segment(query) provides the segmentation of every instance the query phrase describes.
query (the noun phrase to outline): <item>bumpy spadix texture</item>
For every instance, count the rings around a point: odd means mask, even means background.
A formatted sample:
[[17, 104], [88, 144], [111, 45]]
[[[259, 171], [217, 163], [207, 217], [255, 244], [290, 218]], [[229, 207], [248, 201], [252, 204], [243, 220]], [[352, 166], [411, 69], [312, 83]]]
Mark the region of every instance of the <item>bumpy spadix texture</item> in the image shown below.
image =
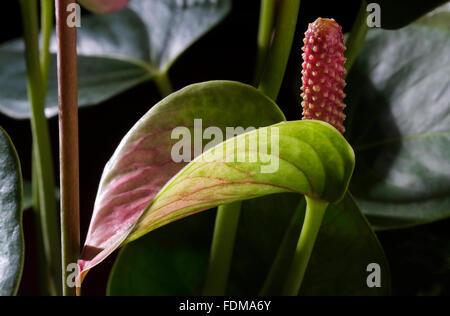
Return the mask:
[[304, 60], [302, 73], [303, 77], [302, 96], [303, 120], [320, 120], [328, 123], [332, 125], [342, 133], [346, 131], [343, 124], [346, 117], [343, 112], [346, 106], [343, 101], [345, 97], [344, 89], [346, 85], [345, 80], [346, 71], [344, 67], [346, 60], [343, 53], [346, 49], [344, 45], [344, 38], [341, 26], [333, 19], [318, 18], [314, 23], [310, 24], [305, 35], [303, 51], [303, 60]]

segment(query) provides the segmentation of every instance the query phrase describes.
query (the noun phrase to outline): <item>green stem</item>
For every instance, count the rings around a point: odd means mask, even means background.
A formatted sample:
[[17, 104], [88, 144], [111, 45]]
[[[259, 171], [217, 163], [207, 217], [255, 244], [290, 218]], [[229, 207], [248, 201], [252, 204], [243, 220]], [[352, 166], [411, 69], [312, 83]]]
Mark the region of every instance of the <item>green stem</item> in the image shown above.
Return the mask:
[[303, 215], [305, 211], [306, 205], [305, 199], [302, 199], [302, 201], [297, 208], [293, 215], [288, 228], [285, 233], [283, 240], [279, 247], [278, 251], [267, 278], [260, 292], [260, 296], [265, 296], [276, 295], [280, 293], [286, 278], [287, 271], [286, 271], [285, 267], [290, 265], [292, 261], [295, 247], [301, 231], [301, 222], [303, 219]]
[[[219, 207], [218, 215], [216, 219], [216, 223], [209, 270], [204, 291], [204, 295], [224, 295], [229, 274], [241, 209], [241, 202], [237, 202], [232, 204]], [[282, 1], [281, 11], [272, 47], [267, 54], [267, 59], [266, 68], [261, 79], [260, 90], [275, 101], [278, 96], [288, 62], [292, 46], [297, 23], [300, 4], [300, 0]], [[270, 39], [267, 33], [268, 26], [270, 22], [265, 20], [269, 13], [264, 12], [263, 22], [259, 25], [266, 30], [260, 30], [260, 34], [264, 34], [265, 40]], [[270, 1], [265, 1], [264, 5], [270, 6]], [[270, 7], [266, 7], [264, 10], [270, 11]], [[260, 59], [266, 59], [262, 56], [259, 56]]]
[[38, 274], [39, 284], [39, 292], [41, 296], [55, 296], [58, 294], [55, 285], [56, 280], [52, 279], [52, 271], [49, 270], [50, 265], [46, 261], [45, 251], [42, 228], [42, 224], [40, 212], [39, 187], [36, 163], [37, 159], [34, 149], [32, 152], [32, 181], [33, 203], [33, 209], [35, 232], [35, 248], [36, 246], [35, 254], [37, 258], [39, 275]]
[[[40, 211], [39, 207], [40, 203], [39, 198], [39, 189], [36, 163], [37, 159], [35, 152], [33, 151], [32, 169], [33, 169], [32, 177], [33, 189], [33, 208], [35, 217], [36, 235], [36, 245], [39, 269], [39, 276], [40, 292], [45, 296], [49, 295], [53, 296], [57, 295], [55, 286], [52, 282], [51, 273], [48, 268], [44, 254], [45, 253], [43, 243], [41, 222], [39, 217]], [[52, 0], [41, 0], [41, 22], [42, 44], [40, 59], [41, 61], [41, 69], [43, 77], [43, 86], [44, 100], [47, 91], [50, 63], [50, 57], [51, 57], [49, 49], [50, 43], [51, 33], [53, 26], [53, 10], [54, 6]]]
[[301, 0], [290, 0], [288, 1], [282, 1], [281, 5], [280, 14], [277, 24], [275, 35], [272, 45], [268, 54], [268, 58], [265, 69], [262, 76], [260, 86], [260, 90], [273, 100], [277, 99], [283, 80], [288, 63], [293, 42], [298, 18], [300, 5]]
[[54, 7], [54, 0], [41, 0], [41, 29], [42, 37], [41, 60], [41, 65], [43, 81], [43, 86], [44, 92], [46, 95], [47, 90], [51, 57], [50, 50], [49, 50], [52, 31], [53, 27]]
[[264, 68], [270, 46], [274, 28], [275, 9], [276, 5], [276, 0], [261, 0], [260, 20], [259, 24], [258, 43], [258, 49], [256, 66], [255, 77], [255, 85], [257, 86], [260, 81], [261, 74]]
[[33, 137], [33, 149], [35, 156], [37, 180], [39, 191], [40, 215], [42, 227], [43, 239], [46, 261], [52, 274], [52, 284], [59, 284], [56, 280], [60, 279], [61, 274], [60, 249], [60, 241], [58, 229], [58, 220], [57, 207], [54, 192], [54, 182], [53, 163], [48, 124], [44, 111], [44, 94], [42, 84], [42, 76], [39, 55], [38, 24], [38, 10], [36, 1], [20, 0], [23, 22], [24, 33], [26, 48], [25, 52], [28, 78], [28, 92], [31, 105], [31, 121]]
[[166, 72], [160, 74], [154, 79], [159, 91], [162, 98], [164, 98], [171, 94], [173, 91], [173, 89], [168, 73]]
[[[346, 55], [347, 61], [345, 66], [348, 74], [352, 68], [361, 49], [363, 45], [369, 29], [367, 22], [368, 13], [367, 10], [367, 2], [363, 0], [359, 11], [357, 17], [353, 26], [349, 37], [346, 43], [347, 48]], [[353, 122], [358, 102], [356, 99], [352, 101], [353, 106], [349, 107], [347, 113], [347, 117], [346, 124], [347, 130], [345, 135], [347, 136], [351, 135], [352, 128], [353, 126]]]
[[[290, 0], [288, 1], [282, 1], [273, 41], [267, 56], [266, 68], [262, 74], [259, 90], [275, 101], [278, 97], [285, 74], [292, 48], [299, 14], [301, 0]], [[275, 281], [274, 279], [279, 271], [279, 266], [284, 259], [284, 254], [280, 253], [279, 257], [276, 259], [262, 290], [262, 293], [269, 291]], [[288, 240], [284, 240], [282, 247], [286, 244]], [[262, 23], [262, 27], [267, 27]], [[289, 229], [294, 229], [292, 225]], [[286, 245], [286, 249], [289, 247]]]
[[367, 1], [363, 0], [355, 22], [353, 26], [349, 37], [346, 43], [347, 49], [345, 55], [347, 59], [346, 65], [345, 65], [347, 72], [351, 72], [350, 71], [361, 49], [364, 42], [369, 29], [367, 22], [368, 13], [367, 10]]
[[221, 296], [225, 295], [231, 264], [236, 236], [241, 210], [241, 202], [240, 202], [219, 206], [211, 250], [209, 268], [204, 289], [204, 295], [209, 296]]
[[288, 278], [283, 291], [283, 295], [288, 296], [297, 296], [302, 284], [317, 237], [320, 230], [325, 213], [329, 203], [306, 197], [307, 204], [306, 215], [300, 237], [291, 267], [288, 274]]

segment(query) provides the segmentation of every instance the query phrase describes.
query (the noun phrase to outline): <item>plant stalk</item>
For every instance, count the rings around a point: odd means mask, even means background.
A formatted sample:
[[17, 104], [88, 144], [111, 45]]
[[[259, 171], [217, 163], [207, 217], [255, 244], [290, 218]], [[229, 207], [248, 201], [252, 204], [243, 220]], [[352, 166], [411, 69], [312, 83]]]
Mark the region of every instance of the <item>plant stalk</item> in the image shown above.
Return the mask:
[[[48, 266], [46, 262], [42, 234], [42, 227], [40, 217], [40, 212], [39, 189], [36, 163], [37, 159], [34, 149], [32, 152], [33, 157], [32, 162], [32, 181], [33, 203], [33, 207], [35, 219], [36, 241], [37, 257], [38, 257], [40, 292], [43, 295], [57, 296], [57, 292], [55, 284], [52, 283], [51, 271], [48, 270]], [[53, 22], [54, 8], [52, 0], [41, 0], [41, 23], [42, 43], [40, 59], [41, 61], [41, 70], [43, 77], [43, 97], [45, 101], [47, 90], [51, 55], [49, 50], [51, 33], [53, 26]]]
[[[284, 295], [297, 296], [300, 289], [314, 246], [328, 203], [320, 202], [306, 197], [307, 201], [306, 217], [303, 227], [289, 274], [289, 278], [283, 290]], [[273, 294], [279, 282], [278, 278], [282, 275], [282, 268], [291, 255], [289, 242], [291, 238], [296, 233], [296, 222], [299, 218], [299, 210], [297, 210], [289, 227], [284, 239], [261, 292], [261, 295]], [[367, 2], [363, 0], [358, 15], [346, 44], [347, 44], [346, 58], [347, 56], [346, 69], [348, 73], [350, 71], [357, 57], [366, 37], [368, 31], [367, 20]], [[300, 203], [299, 208], [305, 207]]]
[[49, 50], [52, 31], [53, 27], [54, 12], [54, 0], [41, 0], [41, 29], [42, 37], [41, 60], [41, 67], [42, 71], [43, 81], [44, 94], [46, 94], [48, 85], [49, 73], [51, 61], [51, 55]]
[[[345, 67], [347, 71], [347, 75], [349, 74], [356, 60], [363, 45], [369, 29], [367, 22], [368, 13], [367, 10], [367, 1], [363, 0], [356, 19], [351, 31], [350, 35], [346, 42], [347, 50], [345, 54], [347, 59]], [[348, 108], [347, 115], [346, 125], [347, 127], [346, 136], [351, 135], [352, 127], [355, 114], [358, 102], [354, 102], [352, 106]]]
[[77, 32], [76, 27], [69, 27], [66, 22], [69, 14], [66, 7], [77, 2], [73, 0], [56, 0], [56, 19], [58, 43], [58, 74], [60, 153], [61, 203], [61, 217], [63, 277], [63, 295], [68, 296], [76, 296], [76, 288], [69, 287], [66, 281], [69, 275], [68, 266], [72, 264], [76, 264], [80, 253], [79, 195], [79, 152], [78, 129], [78, 90], [77, 57]]
[[255, 86], [259, 85], [261, 74], [264, 68], [267, 58], [267, 56], [270, 46], [274, 29], [274, 22], [275, 14], [276, 0], [261, 0], [261, 5], [259, 26], [258, 39], [258, 47], [256, 67], [255, 76]]
[[282, 1], [278, 20], [272, 45], [268, 53], [268, 58], [264, 72], [263, 70], [260, 86], [260, 90], [276, 102], [282, 84], [288, 63], [293, 43], [299, 12], [300, 4], [301, 0], [290, 0], [288, 1]]
[[31, 122], [33, 137], [33, 153], [35, 164], [34, 173], [37, 179], [35, 181], [38, 192], [36, 199], [39, 203], [39, 214], [42, 227], [42, 237], [45, 256], [45, 260], [48, 266], [48, 270], [51, 271], [51, 282], [59, 293], [56, 280], [60, 279], [61, 274], [60, 251], [60, 242], [58, 230], [58, 218], [56, 201], [54, 193], [54, 182], [53, 163], [48, 123], [44, 113], [45, 99], [41, 69], [39, 57], [38, 18], [38, 14], [37, 1], [20, 0], [23, 22], [23, 26], [25, 42], [25, 54], [27, 69], [28, 92], [31, 105]]
[[159, 91], [162, 98], [164, 98], [171, 94], [173, 91], [172, 83], [171, 82], [169, 76], [167, 72], [158, 75], [154, 80], [154, 81], [157, 86]]
[[360, 8], [355, 22], [353, 26], [349, 37], [346, 43], [347, 49], [345, 53], [347, 60], [345, 67], [348, 73], [351, 69], [361, 49], [364, 42], [369, 29], [367, 22], [368, 13], [367, 10], [367, 4], [366, 0], [363, 0]]
[[236, 236], [241, 210], [241, 202], [240, 202], [219, 206], [216, 222], [210, 258], [209, 268], [204, 289], [204, 295], [209, 296], [224, 296], [225, 294], [233, 255]]
[[291, 267], [288, 274], [288, 279], [284, 287], [283, 292], [283, 296], [297, 296], [301, 287], [317, 237], [320, 230], [325, 213], [329, 203], [306, 197], [307, 204], [305, 220], [303, 226], [292, 263]]
[[[209, 270], [206, 281], [204, 291], [204, 295], [224, 295], [225, 293], [229, 274], [241, 209], [242, 202], [237, 202], [232, 204], [220, 206], [217, 215], [214, 235], [212, 245]], [[273, 41], [273, 44], [269, 51], [259, 50], [259, 54], [265, 54], [267, 57], [266, 69], [263, 73], [259, 89], [268, 96], [275, 100], [277, 99], [285, 73], [292, 46], [298, 18], [300, 4], [300, 0], [282, 1], [281, 11]], [[260, 24], [260, 35], [266, 42], [265, 46], [269, 46], [271, 34], [267, 36], [270, 24], [274, 24], [268, 20], [273, 18], [273, 13], [274, 7], [270, 7], [272, 1], [268, 0], [262, 3], [262, 16]], [[266, 60], [265, 56], [257, 56], [261, 60]]]
[[262, 288], [259, 295], [262, 296], [267, 296], [276, 295], [280, 293], [286, 279], [287, 273], [285, 267], [291, 263], [293, 258], [295, 249], [301, 230], [301, 221], [303, 220], [303, 216], [306, 206], [305, 198], [301, 202], [298, 206], [291, 219], [288, 227], [284, 235], [282, 242], [279, 247], [277, 254]]

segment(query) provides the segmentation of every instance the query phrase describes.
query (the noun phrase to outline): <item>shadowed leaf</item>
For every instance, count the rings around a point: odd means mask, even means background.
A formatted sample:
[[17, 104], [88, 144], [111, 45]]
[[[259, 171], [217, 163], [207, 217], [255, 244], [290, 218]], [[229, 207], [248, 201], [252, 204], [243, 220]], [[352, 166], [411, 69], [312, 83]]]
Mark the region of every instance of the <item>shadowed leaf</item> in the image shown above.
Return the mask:
[[366, 1], [369, 3], [376, 3], [380, 4], [381, 10], [381, 15], [382, 27], [385, 29], [398, 29], [406, 26], [443, 4], [449, 1], [447, 0], [429, 0], [425, 1], [421, 0], [377, 0], [375, 1]]
[[[108, 284], [108, 295], [176, 295], [180, 296], [193, 295], [201, 295], [205, 276], [207, 271], [210, 246], [214, 225], [214, 212], [206, 212], [188, 218], [160, 229], [136, 241], [125, 246], [116, 262]], [[349, 194], [343, 201], [335, 205], [331, 205], [327, 211], [304, 283], [300, 295], [390, 295], [390, 277], [388, 264], [376, 236]], [[254, 296], [258, 294], [274, 260], [301, 197], [294, 194], [281, 194], [245, 201], [239, 227], [227, 294], [231, 296]], [[268, 292], [273, 295], [279, 294], [292, 258], [300, 231], [305, 210], [297, 213], [291, 232], [288, 236], [288, 250], [281, 266], [281, 272], [275, 279], [279, 281]], [[371, 289], [367, 287], [366, 280], [369, 274], [366, 270], [368, 264], [374, 262], [381, 264], [382, 288]]]
[[[401, 30], [391, 32], [379, 30], [370, 32], [349, 79], [350, 109], [355, 111], [350, 141], [354, 145], [358, 160], [352, 184], [352, 190], [361, 207], [374, 226], [380, 229], [393, 229], [432, 222], [450, 216], [450, 110], [450, 35], [450, 28], [443, 27], [444, 20], [440, 18], [449, 14], [444, 12], [423, 19], [416, 23]], [[448, 18], [445, 25], [450, 26]]]

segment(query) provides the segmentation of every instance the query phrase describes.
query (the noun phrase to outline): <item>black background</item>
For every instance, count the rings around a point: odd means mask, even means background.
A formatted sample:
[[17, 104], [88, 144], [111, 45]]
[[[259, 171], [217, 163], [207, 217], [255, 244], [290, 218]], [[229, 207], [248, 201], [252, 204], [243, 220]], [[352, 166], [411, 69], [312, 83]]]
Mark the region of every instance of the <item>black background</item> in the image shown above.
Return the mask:
[[[176, 90], [192, 83], [223, 79], [252, 83], [256, 49], [256, 42], [259, 14], [259, 0], [235, 0], [232, 14], [219, 26], [188, 50], [176, 63], [169, 74]], [[160, 100], [159, 94], [152, 83], [145, 83], [101, 105], [80, 110], [81, 226], [83, 240], [87, 231], [99, 180], [104, 166], [122, 138], [141, 116]], [[446, 247], [450, 249], [448, 229], [450, 222], [445, 221], [419, 228], [379, 234], [391, 265], [395, 295], [417, 295], [450, 294], [450, 253], [435, 250]], [[330, 0], [312, 1], [304, 0], [301, 5], [301, 12], [294, 46], [278, 103], [289, 119], [298, 119], [302, 116], [298, 99], [302, 41], [307, 25], [318, 17], [332, 17], [343, 26], [344, 32], [349, 32], [359, 7], [360, 1], [336, 1]], [[29, 121], [14, 121], [0, 114], [0, 124], [10, 135], [17, 148], [22, 164], [24, 179], [30, 179], [31, 163], [31, 134]], [[34, 246], [33, 217], [32, 212], [26, 212], [24, 218], [27, 250], [25, 270], [19, 295], [38, 295], [36, 259]], [[3, 1], [0, 13], [0, 42], [21, 36], [22, 31], [19, 5], [19, 1]], [[112, 255], [101, 267], [93, 270], [86, 279], [84, 286], [84, 295], [104, 295], [108, 274], [114, 260]], [[50, 124], [54, 156], [54, 160], [58, 162], [58, 131], [57, 118], [52, 118]]]

